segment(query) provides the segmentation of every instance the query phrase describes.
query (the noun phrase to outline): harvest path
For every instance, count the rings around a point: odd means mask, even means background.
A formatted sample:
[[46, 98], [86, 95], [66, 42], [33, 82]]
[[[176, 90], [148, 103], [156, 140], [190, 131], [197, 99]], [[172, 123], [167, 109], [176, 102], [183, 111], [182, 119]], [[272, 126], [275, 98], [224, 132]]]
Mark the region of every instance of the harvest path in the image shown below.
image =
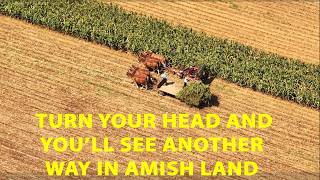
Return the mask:
[[[153, 1], [152, 3], [148, 1], [119, 1], [113, 2], [127, 10], [137, 12], [166, 20], [175, 24], [180, 24], [212, 35], [237, 41], [262, 49], [280, 54], [289, 57], [302, 59], [304, 62], [319, 64], [319, 2], [315, 1], [311, 2], [303, 1], [298, 2], [294, 1], [276, 1], [272, 2], [266, 1], [257, 1], [253, 2], [243, 1], [236, 1], [232, 3], [226, 3], [217, 1], [213, 2], [207, 2], [177, 1], [173, 2], [163, 1]], [[110, 0], [100, 0], [108, 2]]]
[[[20, 173], [44, 171], [43, 161], [59, 159], [96, 160], [110, 160], [117, 159], [123, 164], [129, 160], [188, 160], [197, 162], [202, 160], [211, 161], [255, 160], [260, 166], [261, 177], [267, 177], [266, 172], [275, 178], [284, 178], [295, 177], [299, 175], [316, 178], [314, 173], [318, 171], [319, 157], [318, 140], [319, 134], [318, 117], [319, 113], [315, 110], [300, 106], [296, 104], [280, 100], [218, 80], [212, 82], [212, 90], [219, 98], [220, 105], [216, 107], [206, 108], [199, 113], [219, 113], [224, 120], [230, 113], [270, 113], [274, 119], [272, 128], [265, 130], [228, 130], [221, 128], [210, 130], [195, 129], [191, 130], [177, 130], [157, 128], [157, 130], [148, 129], [144, 130], [130, 129], [126, 128], [118, 130], [112, 128], [104, 129], [97, 126], [94, 130], [83, 129], [79, 130], [38, 129], [36, 120], [33, 115], [38, 112], [64, 113], [68, 112], [81, 113], [154, 113], [158, 116], [163, 113], [197, 113], [197, 109], [190, 108], [177, 100], [169, 97], [161, 97], [155, 92], [146, 91], [137, 89], [126, 76], [126, 70], [138, 60], [130, 54], [114, 51], [102, 46], [80, 40], [20, 21], [5, 17], [0, 15], [0, 80], [0, 117], [1, 121], [0, 132], [1, 173], [14, 176]], [[200, 153], [178, 153], [158, 154], [154, 153], [128, 154], [124, 153], [110, 154], [92, 154], [85, 151], [78, 154], [67, 153], [63, 154], [54, 153], [44, 154], [41, 149], [39, 138], [51, 136], [56, 137], [61, 135], [68, 136], [95, 136], [100, 137], [111, 136], [115, 147], [121, 146], [114, 141], [125, 136], [135, 137], [156, 136], [162, 144], [165, 136], [181, 137], [240, 136], [262, 136], [265, 140], [265, 152], [253, 154], [214, 153], [210, 152]]]

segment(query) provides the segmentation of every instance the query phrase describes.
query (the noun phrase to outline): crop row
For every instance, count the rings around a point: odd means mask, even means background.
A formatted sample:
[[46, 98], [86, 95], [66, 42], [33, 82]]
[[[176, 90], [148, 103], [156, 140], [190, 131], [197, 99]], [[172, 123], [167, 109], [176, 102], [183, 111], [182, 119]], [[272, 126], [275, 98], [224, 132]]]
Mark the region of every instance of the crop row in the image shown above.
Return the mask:
[[161, 54], [167, 57], [169, 61], [173, 66], [182, 67], [193, 65], [204, 65], [210, 70], [211, 74], [244, 87], [247, 87], [279, 97], [318, 108], [320, 107], [319, 89], [320, 65], [315, 65], [307, 64], [295, 59], [291, 59], [277, 55], [272, 53], [264, 52], [252, 47], [243, 45], [237, 42], [227, 40], [209, 36], [203, 33], [195, 32], [191, 29], [179, 26], [175, 27], [164, 21], [138, 14], [126, 11], [117, 6], [110, 4], [105, 4], [94, 1], [86, 0], [31, 0], [27, 1], [21, 0], [2, 0], [0, 3], [0, 13], [23, 19], [35, 24], [44, 25], [52, 29], [67, 33], [77, 37], [104, 44], [112, 48], [137, 53], [148, 50]]

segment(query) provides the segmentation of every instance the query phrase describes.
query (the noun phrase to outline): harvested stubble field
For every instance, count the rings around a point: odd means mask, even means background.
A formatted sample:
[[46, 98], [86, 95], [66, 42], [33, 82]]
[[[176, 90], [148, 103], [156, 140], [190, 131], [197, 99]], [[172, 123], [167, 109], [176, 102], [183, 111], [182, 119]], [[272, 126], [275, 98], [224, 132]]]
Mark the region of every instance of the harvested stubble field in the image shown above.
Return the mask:
[[214, 36], [231, 39], [249, 45], [262, 49], [289, 57], [301, 59], [305, 62], [310, 63], [319, 64], [319, 7], [319, 1], [230, 1], [202, 1], [198, 2], [192, 1], [127, 1], [99, 0], [105, 2], [111, 2], [119, 5], [127, 10], [140, 13], [161, 19], [164, 19], [174, 24], [190, 27], [198, 31], [202, 31]]
[[[241, 129], [237, 130], [219, 128], [210, 131], [198, 129], [188, 130], [173, 130], [160, 128], [147, 130], [101, 128], [76, 130], [72, 129], [63, 130], [39, 129], [38, 124], [34, 117], [36, 112], [61, 113], [73, 112], [78, 113], [97, 113], [106, 112], [129, 113], [154, 113], [158, 115], [168, 112], [177, 113], [197, 113], [198, 109], [190, 108], [177, 100], [169, 97], [161, 97], [155, 92], [138, 90], [126, 76], [126, 69], [137, 61], [136, 57], [122, 52], [115, 51], [105, 47], [74, 38], [4, 16], [0, 16], [0, 53], [1, 61], [0, 80], [1, 85], [0, 104], [0, 138], [1, 168], [0, 173], [6, 177], [29, 176], [34, 178], [44, 172], [44, 160], [68, 159], [87, 160], [109, 160], [118, 159], [121, 164], [131, 160], [141, 161], [146, 159], [163, 160], [189, 160], [197, 162], [202, 160], [211, 161], [245, 160], [249, 159], [257, 162], [260, 167], [259, 177], [263, 178], [284, 179], [300, 178], [317, 179], [319, 167], [319, 111], [278, 99], [216, 79], [211, 86], [212, 90], [219, 99], [219, 106], [207, 108], [200, 110], [200, 114], [213, 113], [221, 114], [224, 119], [232, 112], [241, 113], [263, 112], [271, 114], [273, 118], [273, 124], [270, 129], [264, 130]], [[108, 136], [114, 137], [113, 142], [121, 137], [128, 136], [154, 136], [160, 139], [165, 136], [182, 137], [239, 136], [262, 136], [265, 140], [265, 153], [254, 154], [212, 153], [174, 153], [160, 154], [154, 153], [128, 154], [124, 153], [94, 154], [85, 151], [78, 154], [71, 153], [61, 154], [52, 152], [48, 154], [43, 153], [39, 139], [42, 136], [95, 136], [99, 137]], [[116, 148], [120, 145], [113, 143]]]

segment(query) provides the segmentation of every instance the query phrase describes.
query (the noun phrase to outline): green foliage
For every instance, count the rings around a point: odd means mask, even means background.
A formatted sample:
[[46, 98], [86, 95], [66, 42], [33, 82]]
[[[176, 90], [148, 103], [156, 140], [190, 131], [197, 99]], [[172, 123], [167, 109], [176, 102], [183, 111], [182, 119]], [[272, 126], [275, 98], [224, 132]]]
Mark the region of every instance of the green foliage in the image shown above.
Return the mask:
[[190, 84], [186, 86], [178, 93], [177, 98], [189, 105], [192, 106], [198, 107], [207, 106], [211, 104], [212, 102], [212, 95], [210, 91], [210, 87], [209, 86], [204, 84], [201, 82], [193, 82], [195, 83], [190, 83]]
[[23, 19], [33, 23], [46, 26], [52, 29], [68, 33], [74, 36], [103, 44], [115, 49], [127, 50], [137, 53], [148, 50], [161, 54], [167, 57], [173, 66], [182, 67], [188, 66], [192, 64], [199, 65], [204, 65], [209, 69], [211, 73], [221, 78], [237, 84], [240, 86], [247, 87], [279, 97], [308, 105], [314, 107], [320, 107], [319, 89], [320, 65], [315, 65], [307, 64], [297, 60], [287, 58], [274, 54], [260, 51], [252, 47], [243, 45], [235, 42], [208, 36], [203, 33], [197, 33], [190, 29], [183, 27], [174, 27], [163, 21], [129, 12], [127, 12], [115, 5], [99, 3], [95, 1], [83, 0], [0, 0], [0, 13]]

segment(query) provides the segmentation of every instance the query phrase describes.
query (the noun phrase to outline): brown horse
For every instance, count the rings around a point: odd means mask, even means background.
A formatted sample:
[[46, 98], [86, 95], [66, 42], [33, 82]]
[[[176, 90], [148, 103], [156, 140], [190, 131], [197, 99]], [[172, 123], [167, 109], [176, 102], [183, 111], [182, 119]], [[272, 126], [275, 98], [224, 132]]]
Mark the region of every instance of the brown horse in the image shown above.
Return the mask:
[[133, 66], [128, 70], [127, 75], [127, 76], [132, 78], [134, 80], [138, 87], [140, 86], [144, 86], [147, 90], [149, 88], [149, 84], [153, 85], [153, 81], [151, 77], [150, 72], [148, 70], [144, 69], [134, 66]]
[[132, 66], [129, 70], [129, 72], [132, 72], [132, 74], [138, 75], [138, 76], [142, 74], [148, 76], [150, 76], [150, 71], [147, 69], [142, 68], [132, 65]]
[[145, 53], [145, 52], [138, 54], [138, 62], [144, 62], [146, 60], [146, 56], [147, 56]]
[[[138, 59], [139, 62], [145, 62], [149, 61], [148, 64], [151, 64], [152, 61], [152, 63], [157, 62], [158, 66], [158, 68], [161, 66], [166, 67], [166, 58], [164, 56], [153, 53], [149, 51], [145, 52], [143, 52], [139, 54]], [[149, 65], [154, 67], [156, 66], [154, 65]]]
[[139, 62], [143, 62], [150, 58], [152, 54], [152, 52], [148, 51], [144, 52], [143, 52], [138, 55], [138, 60]]
[[143, 52], [139, 54], [139, 58], [143, 61], [144, 60], [147, 58], [153, 58], [158, 59], [162, 61], [166, 60], [165, 59], [165, 57], [161, 55], [153, 53], [154, 52], [148, 51], [144, 51], [146, 52]]
[[157, 61], [153, 59], [149, 59], [143, 62], [143, 63], [148, 70], [153, 71], [157, 71], [158, 74], [159, 72], [159, 67], [161, 66], [158, 61]]

